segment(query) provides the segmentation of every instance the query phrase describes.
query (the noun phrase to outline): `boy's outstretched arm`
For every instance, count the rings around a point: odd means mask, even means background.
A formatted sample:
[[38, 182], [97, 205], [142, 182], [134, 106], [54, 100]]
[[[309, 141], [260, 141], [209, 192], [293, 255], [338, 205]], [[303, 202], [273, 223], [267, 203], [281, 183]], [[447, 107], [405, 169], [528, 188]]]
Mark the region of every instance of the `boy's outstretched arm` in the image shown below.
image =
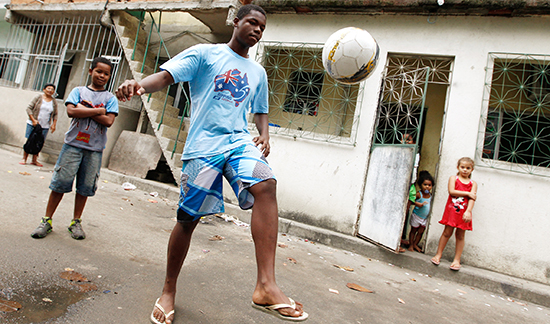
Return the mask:
[[255, 144], [263, 154], [266, 158], [270, 153], [269, 134], [269, 128], [268, 115], [264, 113], [254, 113], [254, 120], [257, 128], [259, 132], [259, 136], [252, 139]]
[[125, 102], [126, 101], [131, 99], [135, 95], [141, 95], [147, 93], [152, 93], [160, 90], [174, 83], [174, 79], [170, 73], [166, 71], [162, 71], [151, 75], [138, 82], [134, 80], [127, 80], [119, 86], [115, 93], [118, 100]]

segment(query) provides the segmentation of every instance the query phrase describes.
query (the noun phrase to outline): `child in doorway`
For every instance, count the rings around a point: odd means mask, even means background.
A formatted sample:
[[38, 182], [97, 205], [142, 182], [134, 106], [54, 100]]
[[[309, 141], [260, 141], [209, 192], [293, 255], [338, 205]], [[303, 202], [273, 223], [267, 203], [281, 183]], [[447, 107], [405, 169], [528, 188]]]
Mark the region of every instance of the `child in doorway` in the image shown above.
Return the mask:
[[474, 161], [466, 156], [458, 160], [457, 166], [458, 172], [456, 176], [450, 176], [448, 184], [449, 196], [442, 219], [440, 223], [446, 226], [440, 238], [437, 253], [430, 261], [435, 265], [439, 265], [443, 252], [448, 241], [456, 227], [456, 246], [454, 259], [449, 269], [457, 271], [461, 269], [460, 259], [465, 243], [465, 230], [472, 230], [472, 210], [476, 199], [477, 183], [471, 179], [471, 175], [474, 169]]
[[409, 235], [409, 251], [414, 251], [423, 252], [418, 246], [426, 227], [427, 219], [430, 210], [432, 197], [431, 193], [434, 183], [434, 179], [428, 171], [421, 171], [418, 177], [417, 184], [420, 189], [420, 191], [416, 193], [416, 198], [414, 204], [415, 206], [410, 218], [411, 229]]
[[52, 217], [62, 199], [64, 194], [72, 191], [73, 182], [76, 176], [76, 192], [74, 212], [74, 216], [68, 229], [74, 239], [85, 239], [85, 234], [81, 226], [81, 216], [88, 197], [93, 196], [97, 188], [97, 181], [101, 167], [102, 155], [107, 139], [107, 128], [113, 124], [115, 118], [118, 114], [118, 103], [116, 97], [104, 88], [111, 76], [112, 64], [107, 58], [97, 57], [92, 62], [89, 72], [92, 83], [88, 86], [75, 87], [71, 92], [65, 103], [68, 115], [72, 119], [70, 127], [65, 136], [64, 144], [54, 169], [50, 186], [51, 192], [47, 205], [46, 212], [39, 226], [30, 234], [34, 238], [42, 238], [52, 231]]

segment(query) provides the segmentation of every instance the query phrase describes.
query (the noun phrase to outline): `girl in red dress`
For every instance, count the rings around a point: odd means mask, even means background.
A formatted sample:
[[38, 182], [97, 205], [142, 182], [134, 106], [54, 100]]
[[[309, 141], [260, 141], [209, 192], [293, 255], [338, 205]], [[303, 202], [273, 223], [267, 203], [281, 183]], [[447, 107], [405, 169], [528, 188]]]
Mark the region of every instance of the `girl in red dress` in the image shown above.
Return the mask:
[[439, 265], [443, 252], [448, 241], [456, 227], [456, 235], [455, 233], [456, 245], [454, 259], [449, 269], [457, 271], [461, 268], [460, 259], [465, 243], [464, 239], [466, 230], [472, 230], [472, 210], [476, 199], [477, 183], [470, 179], [474, 168], [474, 161], [466, 156], [458, 160], [457, 167], [458, 171], [457, 175], [449, 178], [448, 186], [449, 196], [442, 219], [439, 223], [446, 225], [440, 238], [437, 253], [431, 260], [432, 264]]

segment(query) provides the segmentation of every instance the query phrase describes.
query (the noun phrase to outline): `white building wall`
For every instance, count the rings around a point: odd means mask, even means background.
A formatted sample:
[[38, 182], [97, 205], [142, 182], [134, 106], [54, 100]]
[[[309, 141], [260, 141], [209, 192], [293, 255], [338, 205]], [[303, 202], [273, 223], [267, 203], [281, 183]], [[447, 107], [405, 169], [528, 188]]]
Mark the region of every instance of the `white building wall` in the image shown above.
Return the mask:
[[[263, 41], [279, 41], [323, 43], [335, 30], [350, 26], [365, 28], [378, 40], [381, 51], [381, 60], [376, 71], [366, 82], [356, 147], [294, 139], [277, 135], [271, 135], [272, 152], [268, 159], [278, 178], [278, 195], [281, 215], [352, 235], [359, 213], [381, 77], [388, 52], [453, 56], [455, 60], [446, 113], [432, 214], [427, 235], [427, 254], [434, 254], [443, 226], [438, 224], [448, 196], [447, 185], [448, 177], [456, 173], [456, 161], [463, 156], [474, 156], [479, 125], [488, 52], [500, 52], [550, 54], [550, 18], [450, 17], [331, 15], [270, 15]], [[544, 203], [546, 194], [550, 188], [550, 179], [477, 167], [472, 176], [479, 183], [478, 198], [473, 213], [474, 231], [466, 234], [466, 246], [462, 259], [464, 263], [550, 284], [550, 255], [545, 247], [547, 232], [550, 227], [550, 216]], [[450, 240], [444, 258], [452, 258], [454, 251], [454, 240]]]

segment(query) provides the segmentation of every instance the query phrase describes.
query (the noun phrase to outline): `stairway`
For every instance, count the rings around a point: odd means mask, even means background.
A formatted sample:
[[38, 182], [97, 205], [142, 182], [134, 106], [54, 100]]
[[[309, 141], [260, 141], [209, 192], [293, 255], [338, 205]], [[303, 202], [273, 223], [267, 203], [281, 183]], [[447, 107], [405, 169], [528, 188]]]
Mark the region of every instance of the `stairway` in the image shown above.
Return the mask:
[[[182, 123], [178, 115], [179, 109], [172, 106], [173, 98], [167, 95], [168, 88], [150, 95], [142, 95], [141, 99], [146, 112], [164, 156], [168, 164], [177, 183], [180, 183], [180, 171], [182, 166], [181, 157], [189, 128], [189, 119], [185, 117]], [[142, 29], [137, 33], [140, 23], [139, 19], [123, 11], [111, 12], [114, 24], [134, 79], [138, 82], [154, 72], [156, 51], [148, 53], [144, 64], [143, 58], [146, 50], [148, 36], [148, 32]], [[137, 45], [134, 52], [134, 44], [136, 37], [138, 33]], [[178, 131], [181, 123], [181, 128], [178, 137]], [[144, 66], [142, 74], [142, 65]], [[176, 150], [173, 152], [175, 146]]]

